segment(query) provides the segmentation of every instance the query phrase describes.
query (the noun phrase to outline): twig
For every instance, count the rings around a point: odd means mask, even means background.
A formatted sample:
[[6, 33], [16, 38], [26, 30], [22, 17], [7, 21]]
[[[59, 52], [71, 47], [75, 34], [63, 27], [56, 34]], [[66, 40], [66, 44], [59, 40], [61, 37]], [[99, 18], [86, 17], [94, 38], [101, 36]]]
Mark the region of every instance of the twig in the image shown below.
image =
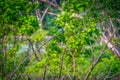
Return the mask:
[[105, 80], [113, 78], [119, 75], [120, 75], [119, 71], [118, 73], [115, 74], [111, 76], [107, 77], [106, 78]]
[[[93, 54], [91, 55], [92, 57], [91, 57], [92, 58], [92, 63], [94, 62], [94, 49], [93, 49], [93, 46], [92, 46], [90, 41], [91, 53]], [[93, 65], [93, 64], [92, 65]]]
[[106, 80], [109, 75], [110, 75], [112, 69], [112, 65], [110, 68], [110, 69], [107, 74], [105, 78], [103, 79]]
[[115, 32], [114, 32], [110, 38], [107, 43], [101, 51], [97, 59], [93, 64], [91, 68], [89, 70], [87, 74], [84, 79], [84, 80], [88, 80], [89, 77], [94, 68], [100, 60], [105, 51], [106, 48], [108, 43], [109, 43], [113, 36]]
[[[37, 55], [32, 43], [30, 40], [31, 39], [27, 39], [29, 42], [31, 46], [33, 52], [36, 58], [36, 60], [40, 61], [39, 60], [39, 59], [38, 55]], [[40, 57], [41, 57], [41, 56], [40, 55]]]
[[[72, 63], [73, 71], [75, 74], [76, 67], [76, 63], [75, 56], [75, 52], [72, 52]], [[75, 75], [74, 76], [75, 78]]]
[[[69, 80], [73, 80], [72, 79], [69, 72], [67, 72], [67, 74], [69, 78]], [[66, 67], [63, 63], [63, 66], [66, 70]]]

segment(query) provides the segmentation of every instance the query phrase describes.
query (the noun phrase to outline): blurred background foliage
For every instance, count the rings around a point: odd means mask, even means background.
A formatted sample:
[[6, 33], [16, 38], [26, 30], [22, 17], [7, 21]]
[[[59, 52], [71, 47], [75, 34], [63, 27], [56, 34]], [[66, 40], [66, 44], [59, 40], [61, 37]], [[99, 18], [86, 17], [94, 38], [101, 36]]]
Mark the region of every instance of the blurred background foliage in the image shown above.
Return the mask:
[[[120, 28], [119, 30], [120, 24], [120, 1], [118, 0], [112, 1], [114, 0], [85, 0], [87, 1], [81, 0], [2, 0], [0, 3], [0, 79], [5, 80], [47, 80], [58, 79], [63, 80], [63, 78], [66, 80], [83, 80], [93, 64], [98, 58], [101, 51], [106, 44], [101, 41], [102, 33], [106, 33], [104, 34], [109, 36], [106, 37], [110, 38], [110, 33], [105, 32], [110, 29], [111, 33], [116, 31], [115, 35], [112, 39], [112, 43], [117, 46], [117, 50], [120, 48], [119, 44], [120, 38]], [[119, 65], [120, 67], [120, 62], [119, 58], [115, 55], [113, 51], [105, 47], [105, 51], [101, 58], [97, 64], [94, 68], [89, 77], [88, 80], [108, 80], [114, 80], [120, 78], [120, 73], [119, 75], [120, 70]], [[113, 21], [111, 26], [109, 21], [109, 20]], [[118, 75], [114, 77], [117, 73]], [[110, 79], [108, 78], [114, 76]]]

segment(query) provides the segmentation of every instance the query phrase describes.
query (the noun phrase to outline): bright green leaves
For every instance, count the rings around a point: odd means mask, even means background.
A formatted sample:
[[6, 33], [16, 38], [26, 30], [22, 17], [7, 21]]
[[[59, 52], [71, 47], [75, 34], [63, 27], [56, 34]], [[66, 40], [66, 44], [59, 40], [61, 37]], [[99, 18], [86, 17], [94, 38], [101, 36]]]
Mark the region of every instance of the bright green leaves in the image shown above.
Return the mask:
[[20, 8], [22, 7], [22, 3], [27, 2], [25, 1], [21, 1], [23, 2], [21, 3], [17, 0], [15, 1], [17, 2], [13, 1], [2, 1], [1, 4], [1, 9], [2, 7], [1, 12], [2, 16], [3, 14], [3, 19], [8, 21], [8, 22], [12, 23], [12, 21], [17, 21], [17, 16], [18, 18], [17, 14], [21, 11], [19, 10], [23, 10]]
[[[30, 0], [3, 0], [1, 1], [0, 2], [0, 33], [1, 31], [0, 36], [1, 42], [0, 43], [1, 46], [0, 50], [4, 49], [1, 47], [5, 45], [6, 45], [5, 54], [3, 58], [4, 62], [2, 62], [2, 64], [6, 65], [1, 67], [5, 67], [5, 72], [7, 76], [4, 76], [4, 73], [2, 76], [7, 78], [10, 73], [14, 72], [17, 66], [19, 68], [15, 73], [14, 79], [16, 76], [16, 75], [22, 72], [24, 72], [24, 69], [27, 64], [30, 61], [24, 61], [24, 59], [30, 54], [28, 54], [31, 50], [28, 51], [28, 45], [26, 49], [27, 41], [26, 39], [23, 40], [23, 38], [24, 36], [28, 38], [38, 29], [38, 22], [35, 16], [34, 11], [34, 10], [38, 8], [39, 6], [38, 2], [35, 2], [31, 4]], [[5, 37], [5, 41], [1, 41], [4, 39]], [[8, 48], [11, 46], [12, 46], [12, 48]], [[23, 45], [22, 41], [23, 42], [25, 43]], [[18, 66], [19, 64], [20, 66], [20, 67]]]
[[68, 38], [66, 38], [67, 43], [66, 41], [66, 43], [69, 49], [70, 48], [75, 49], [79, 49], [81, 47], [81, 43], [79, 37], [75, 35], [73, 36], [72, 36]]
[[22, 34], [27, 34], [31, 35], [37, 28], [38, 30], [38, 23], [35, 17], [31, 15], [32, 16], [24, 16], [20, 17], [19, 22], [20, 20], [20, 25], [17, 26], [20, 26], [19, 31], [20, 36], [21, 34], [24, 35]]
[[[73, 10], [71, 11], [78, 12], [85, 11], [91, 1], [89, 0], [86, 1], [82, 0], [68, 0], [64, 3], [63, 4], [63, 9], [66, 11]], [[66, 5], [67, 5], [67, 6], [66, 7]]]
[[38, 8], [39, 7], [39, 3], [37, 2], [35, 2], [33, 3], [28, 0], [24, 0], [18, 1], [20, 0], [16, 0], [12, 1], [4, 1], [0, 2], [0, 8], [1, 6], [0, 12], [3, 17], [3, 19], [8, 21], [9, 23], [13, 23], [13, 21], [16, 22], [17, 21], [19, 17], [17, 16], [24, 15], [25, 15], [29, 12], [33, 10]]
[[[56, 76], [62, 75], [64, 76], [69, 75], [73, 78], [74, 76], [78, 76], [78, 78], [83, 80], [83, 79], [87, 72], [90, 68], [91, 67], [93, 58], [96, 60], [100, 51], [104, 45], [100, 45], [95, 41], [95, 37], [97, 40], [100, 35], [100, 31], [98, 29], [98, 23], [100, 23], [100, 19], [102, 21], [106, 18], [112, 16], [116, 16], [117, 10], [119, 7], [118, 3], [117, 6], [112, 5], [112, 1], [103, 1], [103, 2], [92, 0], [61, 0], [62, 5], [60, 7], [62, 6], [62, 10], [59, 15], [57, 10], [52, 7], [50, 7], [46, 13], [47, 17], [46, 16], [43, 20], [43, 29], [39, 29], [39, 25], [37, 20], [35, 16], [36, 16], [35, 10], [39, 8], [40, 10], [40, 15], [41, 15], [45, 14], [43, 13], [46, 7], [47, 9], [48, 3], [44, 2], [40, 9], [40, 3], [36, 1], [33, 2], [28, 0], [16, 0], [12, 1], [10, 0], [0, 1], [0, 19], [1, 17], [0, 22], [1, 22], [0, 27], [0, 38], [2, 38], [7, 37], [9, 41], [5, 41], [7, 42], [2, 45], [4, 46], [4, 44], [10, 45], [12, 45], [12, 48], [7, 49], [7, 66], [6, 71], [7, 69], [10, 73], [13, 69], [14, 71], [13, 66], [15, 68], [27, 57], [34, 53], [41, 57], [40, 61], [36, 61], [34, 56], [32, 56], [20, 66], [19, 70], [15, 73], [15, 77], [18, 73], [20, 73], [24, 72], [24, 68], [26, 67], [25, 73], [32, 75], [43, 76], [43, 75], [45, 71], [45, 65], [47, 65], [46, 70], [46, 76], [53, 76], [58, 77]], [[120, 71], [119, 66], [119, 60], [115, 57], [111, 57], [109, 50], [103, 57], [98, 65], [99, 66], [96, 66], [92, 76], [97, 75], [101, 77], [100, 75], [104, 76], [112, 65], [112, 70], [113, 71], [110, 75], [114, 74], [118, 71]], [[53, 16], [49, 16], [48, 14], [52, 14], [53, 13], [58, 14], [57, 19], [56, 16], [52, 22], [51, 17], [53, 20]], [[116, 26], [119, 26], [119, 21], [117, 22], [115, 21]], [[60, 73], [60, 67], [62, 65], [61, 75]], [[112, 40], [118, 42], [120, 41], [116, 39], [115, 39]], [[41, 50], [42, 48], [44, 51], [43, 53]], [[98, 73], [103, 73], [99, 75]], [[104, 7], [105, 5], [105, 9], [103, 9]], [[108, 16], [104, 16], [104, 14], [106, 15]], [[1, 48], [2, 50], [2, 46], [0, 46]], [[111, 10], [114, 9], [116, 10]]]
[[64, 11], [62, 11], [58, 16], [55, 22], [56, 24], [62, 27], [64, 27], [67, 22], [67, 21], [72, 19], [72, 14], [70, 13], [68, 13]]
[[[0, 22], [4, 24], [2, 25], [1, 23], [0, 28], [2, 28], [2, 27], [6, 29], [7, 30], [1, 29], [5, 31], [8, 30], [9, 30], [9, 35], [10, 33], [12, 34], [16, 32], [16, 34], [21, 35], [26, 34], [24, 35], [28, 34], [31, 35], [37, 28], [38, 30], [38, 23], [35, 16], [31, 14], [33, 13], [32, 11], [29, 16], [26, 14], [29, 14], [28, 12], [34, 10], [32, 9], [37, 9], [39, 5], [38, 2], [32, 3], [31, 2], [27, 0], [23, 0], [19, 1], [20, 0], [17, 0], [13, 1], [4, 1], [0, 2], [1, 5], [0, 6], [1, 7], [0, 12], [1, 15], [0, 16], [1, 19]], [[30, 10], [27, 10], [28, 9]], [[2, 34], [1, 35], [2, 37]]]
[[54, 75], [54, 76], [59, 74], [60, 64], [60, 60], [59, 55], [55, 53], [50, 53], [52, 54], [48, 56], [48, 65], [49, 69], [51, 72], [51, 76]]
[[[65, 42], [66, 40], [67, 46], [68, 44], [70, 49], [70, 46], [76, 48], [82, 47], [84, 45], [88, 45], [90, 41], [91, 42], [93, 43], [94, 39], [92, 36], [94, 35], [98, 35], [98, 32], [96, 32], [97, 30], [97, 24], [95, 19], [93, 18], [88, 18], [88, 16], [84, 14], [84, 16], [83, 16], [80, 14], [74, 13], [73, 14], [71, 10], [68, 14], [68, 12], [64, 12], [64, 10], [58, 17], [56, 21], [56, 24], [62, 26], [64, 30]], [[80, 18], [76, 18], [74, 15], [78, 14], [76, 15], [81, 15], [82, 17]]]
[[46, 32], [44, 30], [40, 30], [38, 29], [32, 36], [32, 40], [35, 41], [41, 42], [41, 41], [45, 40]]
[[111, 58], [102, 58], [101, 62], [99, 62], [95, 69], [94, 69], [92, 74], [100, 75], [97, 73], [99, 73], [102, 75], [98, 77], [99, 78], [103, 78], [106, 76], [101, 76], [103, 75], [101, 74], [106, 74], [111, 70], [110, 74], [108, 75], [113, 75], [119, 72], [120, 72], [120, 69], [118, 67], [120, 66], [120, 62], [118, 58], [114, 56], [109, 57]]
[[46, 70], [47, 70], [46, 76], [55, 76], [56, 74], [56, 77], [59, 73], [60, 63], [59, 55], [55, 53], [49, 53], [49, 56], [44, 56], [44, 57], [41, 61], [29, 64], [31, 65], [27, 67], [26, 70], [27, 72], [33, 75], [37, 75], [42, 76], [44, 73], [45, 65], [47, 65], [46, 68], [47, 66]]
[[39, 3], [40, 2], [35, 1], [34, 3], [30, 2], [28, 2], [28, 3], [25, 7], [26, 12], [29, 13], [27, 12], [32, 12], [33, 10], [38, 8], [39, 6], [40, 8]]
[[58, 54], [61, 53], [61, 49], [59, 45], [60, 44], [55, 41], [57, 40], [55, 40], [51, 41], [46, 47], [49, 54], [50, 51], [50, 53], [54, 53]]

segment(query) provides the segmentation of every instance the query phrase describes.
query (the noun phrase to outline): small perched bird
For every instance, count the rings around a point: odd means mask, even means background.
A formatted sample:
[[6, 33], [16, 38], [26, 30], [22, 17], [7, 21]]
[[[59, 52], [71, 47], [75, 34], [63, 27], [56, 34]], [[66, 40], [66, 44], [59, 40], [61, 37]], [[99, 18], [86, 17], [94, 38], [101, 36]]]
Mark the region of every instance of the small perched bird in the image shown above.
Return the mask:
[[64, 32], [64, 31], [62, 27], [60, 26], [57, 27], [59, 32], [60, 30], [63, 34]]

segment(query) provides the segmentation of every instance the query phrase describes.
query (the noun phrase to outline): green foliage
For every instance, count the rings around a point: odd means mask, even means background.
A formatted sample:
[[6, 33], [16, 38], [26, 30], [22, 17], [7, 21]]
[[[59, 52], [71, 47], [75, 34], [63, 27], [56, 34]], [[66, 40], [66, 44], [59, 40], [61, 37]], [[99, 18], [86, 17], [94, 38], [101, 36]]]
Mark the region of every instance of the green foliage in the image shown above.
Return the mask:
[[[96, 79], [103, 78], [109, 73], [109, 71], [111, 71], [110, 76], [111, 76], [119, 72], [120, 72], [120, 69], [116, 67], [120, 66], [119, 63], [120, 65], [119, 60], [119, 59], [114, 56], [112, 56], [108, 59], [109, 58], [102, 58], [102, 61], [98, 63], [98, 64], [92, 73], [94, 75], [95, 74], [100, 76], [96, 77], [98, 78]], [[106, 74], [106, 75], [102, 75], [105, 74]]]
[[24, 16], [20, 17], [19, 22], [20, 20], [20, 28], [18, 34], [21, 34], [19, 35], [23, 34], [22, 35], [25, 34], [31, 35], [37, 28], [38, 30], [38, 23], [35, 17], [31, 15], [32, 16]]
[[[36, 18], [35, 10], [37, 9], [41, 9], [40, 11], [44, 10], [48, 4], [44, 3], [43, 4], [36, 1], [34, 2], [27, 0], [12, 0], [14, 1], [8, 0], [0, 1], [0, 53], [5, 52], [4, 55], [6, 53], [6, 64], [4, 61], [5, 57], [3, 54], [0, 54], [0, 65], [0, 70], [4, 69], [1, 67], [5, 67], [6, 75], [4, 76], [2, 71], [0, 71], [0, 77], [5, 78], [5, 76], [7, 80], [7, 76], [17, 69], [18, 69], [13, 76], [16, 80], [19, 74], [23, 75], [18, 79], [23, 80], [28, 76], [32, 76], [31, 80], [37, 76], [43, 78], [44, 73], [46, 68], [46, 77], [53, 77], [55, 78], [59, 76], [69, 77], [73, 78], [75, 77], [79, 79], [83, 80], [86, 75], [88, 71], [91, 67], [93, 63], [93, 59], [95, 61], [97, 60], [102, 49], [105, 45], [106, 44], [99, 44], [100, 42], [95, 41], [100, 38], [101, 38], [101, 32], [99, 29], [99, 24], [106, 21], [106, 19], [110, 18], [114, 18], [113, 21], [116, 27], [119, 26], [119, 21], [116, 19], [119, 15], [119, 11], [118, 11], [120, 7], [119, 0], [114, 2], [111, 0], [96, 0], [98, 1], [92, 0], [65, 0], [61, 1], [60, 7], [62, 7], [62, 8], [61, 12], [58, 12], [52, 5], [48, 11], [48, 12], [52, 11], [59, 15], [55, 17], [46, 15], [44, 19], [43, 20], [43, 29], [39, 29], [39, 22]], [[104, 79], [104, 78], [111, 69], [111, 72], [109, 76], [111, 76], [115, 74], [120, 71], [120, 63], [118, 58], [114, 56], [110, 50], [109, 50], [104, 53], [104, 54], [91, 73], [89, 79], [96, 77], [96, 79]], [[114, 43], [119, 43], [119, 39], [117, 38], [113, 38]], [[52, 36], [51, 40], [46, 40], [46, 36]], [[39, 59], [40, 60], [36, 60], [36, 55]], [[42, 48], [44, 51], [43, 53], [41, 50]], [[6, 52], [3, 50], [5, 50], [4, 47], [6, 48]], [[2, 65], [5, 64], [6, 66]]]
[[35, 41], [40, 41], [38, 42], [45, 40], [46, 32], [46, 31], [41, 30], [37, 30], [32, 36], [32, 40]]

